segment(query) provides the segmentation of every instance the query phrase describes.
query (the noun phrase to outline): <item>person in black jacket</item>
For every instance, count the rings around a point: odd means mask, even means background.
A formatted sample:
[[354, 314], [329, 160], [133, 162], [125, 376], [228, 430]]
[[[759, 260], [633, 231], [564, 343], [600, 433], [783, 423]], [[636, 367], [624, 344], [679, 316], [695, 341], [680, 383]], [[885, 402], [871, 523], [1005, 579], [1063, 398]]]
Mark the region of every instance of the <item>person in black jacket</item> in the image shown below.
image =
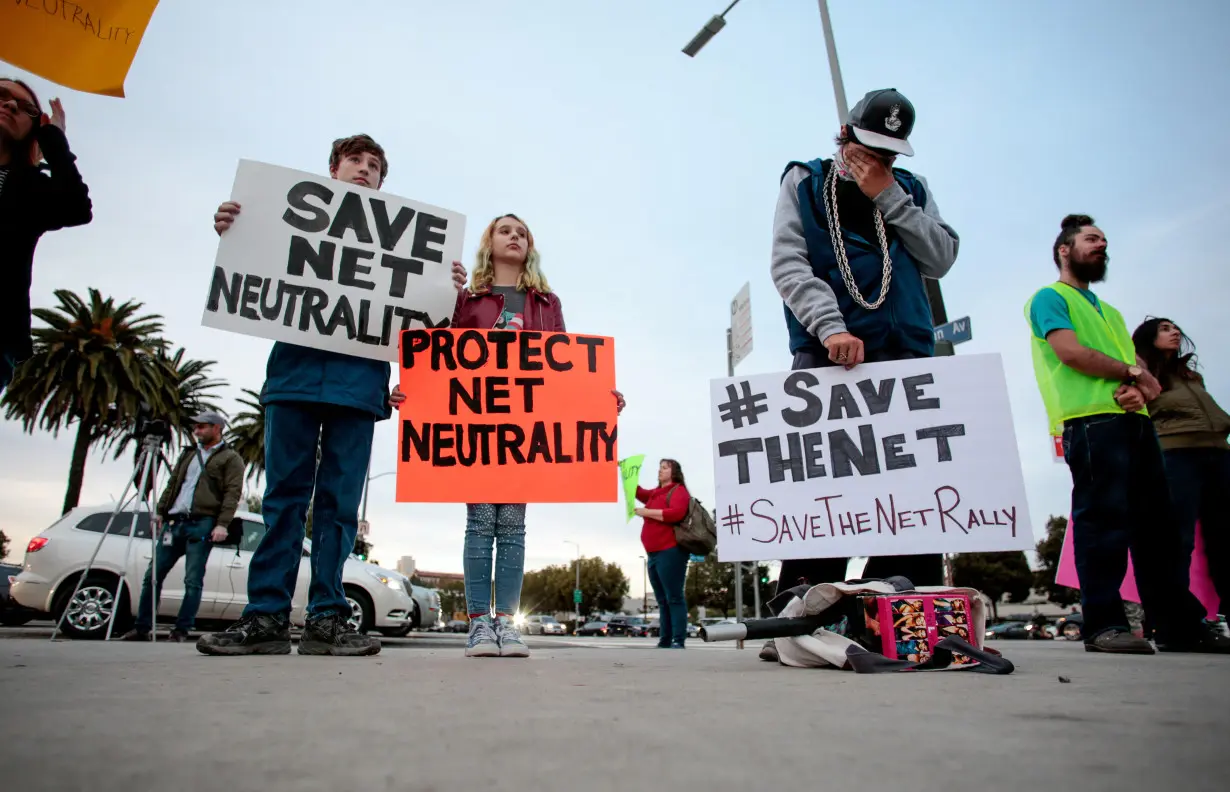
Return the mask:
[[65, 135], [65, 114], [58, 98], [51, 101], [51, 116], [45, 114], [33, 90], [21, 80], [0, 78], [0, 395], [8, 387], [17, 364], [32, 355], [30, 293], [34, 250], [41, 235], [48, 231], [87, 224], [92, 220], [92, 204]]

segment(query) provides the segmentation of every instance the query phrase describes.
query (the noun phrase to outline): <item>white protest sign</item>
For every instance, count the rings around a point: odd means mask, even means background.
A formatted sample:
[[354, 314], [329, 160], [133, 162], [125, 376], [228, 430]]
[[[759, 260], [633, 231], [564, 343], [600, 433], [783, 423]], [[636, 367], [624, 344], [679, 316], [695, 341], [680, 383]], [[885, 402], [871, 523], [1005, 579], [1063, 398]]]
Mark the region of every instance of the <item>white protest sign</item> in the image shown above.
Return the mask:
[[231, 196], [242, 208], [232, 227], [221, 236], [202, 323], [209, 327], [377, 360], [397, 361], [400, 330], [448, 325], [457, 299], [451, 272], [453, 261], [461, 259], [465, 220], [462, 214], [322, 176], [248, 160], [240, 160]]
[[1034, 543], [1005, 379], [999, 354], [943, 357], [860, 365], [850, 371], [837, 367], [712, 380], [711, 386], [719, 560], [726, 561], [1028, 550]]

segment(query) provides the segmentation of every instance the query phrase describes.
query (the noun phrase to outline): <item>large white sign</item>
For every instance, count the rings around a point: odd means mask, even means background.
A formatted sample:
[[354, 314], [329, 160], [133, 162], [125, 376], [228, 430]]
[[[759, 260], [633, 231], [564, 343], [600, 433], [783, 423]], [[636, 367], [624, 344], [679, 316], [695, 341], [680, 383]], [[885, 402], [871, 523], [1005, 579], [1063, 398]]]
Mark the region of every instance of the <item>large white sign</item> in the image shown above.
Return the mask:
[[731, 303], [731, 366], [735, 366], [750, 354], [753, 342], [750, 303], [750, 283], [745, 283]]
[[1034, 543], [1005, 379], [999, 354], [942, 357], [861, 365], [851, 370], [837, 367], [712, 380], [711, 386], [719, 560], [726, 561], [1026, 550]]
[[401, 329], [446, 326], [451, 319], [457, 294], [451, 276], [452, 261], [461, 259], [465, 220], [461, 214], [322, 176], [253, 161], [240, 160], [231, 197], [242, 209], [231, 228], [221, 237], [209, 286], [203, 324], [214, 328], [373, 359], [396, 361]]

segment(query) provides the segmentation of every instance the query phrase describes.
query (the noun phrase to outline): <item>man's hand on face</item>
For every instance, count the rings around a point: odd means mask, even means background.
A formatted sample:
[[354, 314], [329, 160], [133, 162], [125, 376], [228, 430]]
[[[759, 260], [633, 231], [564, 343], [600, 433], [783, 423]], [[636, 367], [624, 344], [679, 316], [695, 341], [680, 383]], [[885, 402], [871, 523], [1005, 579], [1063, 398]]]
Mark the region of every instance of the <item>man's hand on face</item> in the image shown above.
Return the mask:
[[456, 290], [460, 292], [465, 286], [467, 278], [467, 271], [463, 264], [458, 261], [454, 261], [452, 265], [452, 272], [453, 280]]
[[1115, 393], [1114, 397], [1118, 405], [1127, 412], [1132, 413], [1139, 411], [1145, 407], [1146, 401], [1144, 396], [1139, 388], [1126, 384], [1120, 386]]
[[874, 200], [877, 196], [892, 185], [894, 181], [890, 166], [868, 149], [857, 143], [848, 143], [843, 152], [847, 167], [862, 192], [869, 198]]
[[822, 342], [829, 353], [829, 360], [850, 369], [864, 361], [865, 355], [863, 342], [855, 336], [847, 332], [841, 332], [829, 336]]
[[210, 538], [212, 542], [217, 543], [223, 542], [227, 539], [228, 535], [227, 529], [221, 526], [217, 526], [211, 531]]
[[239, 204], [234, 202], [229, 201], [221, 204], [213, 217], [215, 231], [220, 236], [230, 227], [239, 213], [241, 208]]

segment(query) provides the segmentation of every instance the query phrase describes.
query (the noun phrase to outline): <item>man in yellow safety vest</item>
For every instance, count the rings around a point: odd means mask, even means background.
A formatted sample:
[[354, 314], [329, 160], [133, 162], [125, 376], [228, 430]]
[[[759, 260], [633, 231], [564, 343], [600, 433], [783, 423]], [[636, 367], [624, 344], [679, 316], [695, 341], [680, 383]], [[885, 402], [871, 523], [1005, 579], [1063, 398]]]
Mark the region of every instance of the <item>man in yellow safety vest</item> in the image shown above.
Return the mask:
[[1025, 314], [1031, 328], [1034, 367], [1053, 435], [1062, 435], [1064, 455], [1073, 477], [1072, 516], [1073, 543], [1084, 614], [1083, 633], [1086, 651], [1153, 655], [1153, 645], [1130, 632], [1120, 592], [1131, 550], [1138, 589], [1159, 650], [1230, 653], [1230, 640], [1203, 622], [1204, 609], [1187, 588], [1177, 524], [1174, 520], [1161, 450], [1144, 405], [1160, 393], [1160, 385], [1136, 357], [1132, 340], [1120, 313], [1090, 290], [1090, 285], [1104, 280], [1108, 261], [1106, 237], [1087, 214], [1065, 216], [1053, 248], [1053, 259], [1060, 272], [1059, 281], [1039, 290], [1026, 304]]

